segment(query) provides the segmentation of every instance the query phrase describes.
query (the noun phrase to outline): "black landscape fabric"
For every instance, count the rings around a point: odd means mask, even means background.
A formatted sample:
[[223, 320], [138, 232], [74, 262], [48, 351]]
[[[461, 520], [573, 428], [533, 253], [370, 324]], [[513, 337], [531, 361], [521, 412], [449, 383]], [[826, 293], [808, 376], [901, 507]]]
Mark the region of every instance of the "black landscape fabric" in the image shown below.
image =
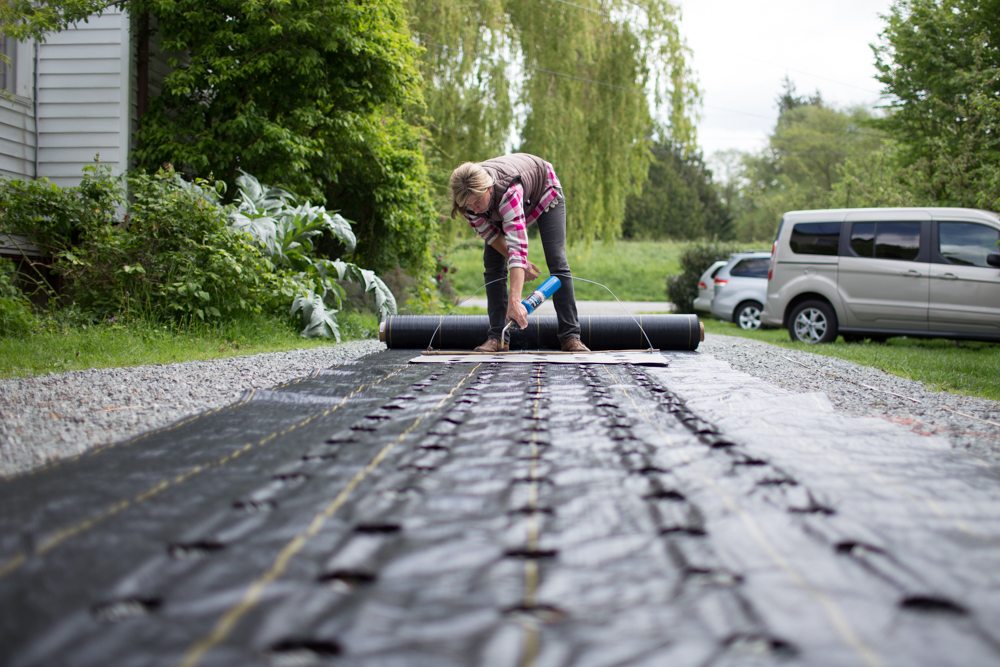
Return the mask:
[[[986, 665], [1000, 662], [1000, 528], [996, 513], [997, 473], [915, 445], [852, 454], [860, 465], [892, 460], [877, 489], [859, 488], [857, 472], [834, 470], [810, 453], [808, 436], [774, 449], [743, 444], [690, 410], [669, 386], [671, 368], [574, 364], [406, 364], [413, 352], [390, 350], [271, 389], [248, 392], [240, 402], [0, 484], [0, 663], [6, 667], [342, 665], [427, 667], [749, 665]], [[916, 514], [925, 481], [935, 468], [959, 485], [960, 495], [934, 496], [934, 515]]]
[[[626, 315], [622, 316], [580, 316], [581, 341], [594, 351], [637, 349], [684, 350], [696, 350], [702, 338], [700, 323], [695, 315]], [[455, 315], [441, 316], [419, 315], [389, 316], [382, 326], [380, 337], [390, 349], [425, 349], [470, 350], [485, 341], [489, 328], [488, 316], [483, 315]], [[559, 350], [559, 345], [556, 316], [535, 316], [528, 318], [528, 327], [522, 331], [513, 325], [510, 329], [510, 350]]]

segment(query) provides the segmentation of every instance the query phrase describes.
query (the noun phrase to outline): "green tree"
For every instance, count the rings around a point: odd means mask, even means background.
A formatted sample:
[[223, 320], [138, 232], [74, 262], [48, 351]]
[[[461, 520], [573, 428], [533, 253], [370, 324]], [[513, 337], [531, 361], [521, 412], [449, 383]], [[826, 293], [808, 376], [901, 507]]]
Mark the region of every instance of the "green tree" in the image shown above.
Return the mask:
[[898, 155], [903, 167], [920, 175], [910, 179], [939, 205], [961, 205], [1000, 210], [1000, 18], [1000, 0], [897, 0], [891, 8], [879, 43], [873, 47], [880, 80], [891, 97], [888, 114], [881, 124], [898, 143]]
[[676, 144], [658, 142], [653, 148], [653, 158], [643, 193], [628, 200], [622, 235], [626, 238], [651, 239], [664, 239], [729, 238], [732, 232], [730, 214], [723, 204], [710, 173], [699, 154], [687, 154], [683, 147]]
[[439, 210], [447, 209], [446, 175], [462, 161], [484, 159], [513, 149], [539, 154], [555, 165], [570, 203], [568, 224], [575, 239], [613, 238], [620, 232], [627, 197], [640, 192], [650, 161], [650, 138], [658, 130], [690, 151], [695, 143], [691, 111], [698, 97], [677, 26], [677, 8], [668, 0], [586, 0], [539, 3], [535, 0], [477, 0], [461, 4], [440, 0], [408, 0], [414, 33], [425, 50], [422, 60], [430, 135], [426, 151], [439, 192]]
[[[779, 105], [783, 108], [770, 139], [768, 148], [757, 154], [744, 156], [741, 178], [743, 184], [738, 201], [734, 208], [738, 238], [745, 240], [764, 240], [772, 237], [782, 214], [789, 210], [826, 207], [875, 205], [875, 191], [841, 186], [846, 166], [851, 164], [855, 178], [877, 166], [869, 163], [869, 156], [882, 150], [886, 135], [872, 127], [872, 115], [865, 109], [843, 111], [830, 108], [822, 104], [783, 104], [779, 97]], [[880, 168], [890, 170], [881, 179], [896, 179], [896, 164], [885, 161], [888, 155], [883, 153]]]
[[[416, 61], [418, 49], [410, 37], [402, 0], [339, 0], [335, 2], [290, 2], [278, 0], [130, 0], [117, 3], [158, 32], [164, 51], [173, 55], [161, 91], [140, 121], [135, 159], [140, 167], [152, 170], [167, 162], [186, 175], [220, 178], [233, 187], [240, 168], [265, 181], [340, 208], [354, 222], [358, 240], [357, 257], [365, 264], [384, 270], [400, 264], [417, 271], [429, 265], [428, 245], [434, 234], [434, 212], [416, 126], [407, 121], [413, 108], [421, 104], [421, 81]], [[112, 4], [105, 0], [53, 0], [42, 4], [27, 0], [10, 0], [0, 5], [0, 26], [7, 35], [43, 37]]]

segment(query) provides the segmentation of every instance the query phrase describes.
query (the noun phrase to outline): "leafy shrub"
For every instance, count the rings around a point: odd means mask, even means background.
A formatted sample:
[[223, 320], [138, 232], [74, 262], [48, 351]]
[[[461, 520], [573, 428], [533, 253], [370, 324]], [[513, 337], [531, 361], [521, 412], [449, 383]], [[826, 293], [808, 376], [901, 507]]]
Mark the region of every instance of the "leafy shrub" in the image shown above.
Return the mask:
[[729, 255], [740, 250], [740, 246], [736, 244], [713, 241], [695, 243], [688, 246], [683, 250], [680, 257], [681, 274], [668, 277], [666, 286], [668, 298], [675, 305], [675, 312], [682, 313], [690, 313], [694, 312], [693, 304], [698, 292], [697, 283], [702, 273], [715, 261], [727, 259]]
[[36, 322], [30, 303], [21, 291], [14, 283], [14, 267], [12, 262], [0, 260], [0, 336], [20, 336], [28, 334], [35, 326]]
[[113, 224], [116, 211], [124, 202], [124, 192], [119, 179], [112, 177], [108, 166], [96, 163], [85, 167], [81, 186], [62, 188], [44, 178], [29, 181], [0, 179], [0, 231], [30, 235], [32, 241], [53, 253], [67, 249], [79, 241], [83, 233]]
[[[61, 188], [47, 182], [0, 181], [0, 231], [23, 232], [44, 245], [54, 258], [52, 270], [63, 279], [63, 303], [92, 321], [124, 318], [182, 324], [227, 321], [249, 315], [283, 312], [302, 319], [302, 335], [340, 338], [335, 314], [344, 306], [345, 292], [342, 281], [357, 283], [381, 316], [396, 312], [395, 298], [386, 285], [371, 271], [336, 257], [354, 250], [356, 242], [350, 223], [339, 214], [327, 212], [324, 207], [297, 203], [292, 193], [262, 185], [247, 173], [239, 177], [238, 202], [223, 205], [224, 184], [197, 180], [189, 183], [168, 167], [153, 174], [135, 172], [124, 179], [112, 177], [108, 168], [98, 164], [87, 168], [79, 187]], [[21, 312], [4, 300], [6, 311]]]
[[[131, 199], [127, 214], [118, 219], [111, 215], [82, 220], [72, 235], [79, 241], [56, 254], [56, 269], [65, 279], [66, 297], [94, 319], [137, 316], [155, 320], [186, 322], [226, 319], [239, 315], [259, 313], [270, 304], [278, 283], [272, 264], [249, 238], [230, 229], [226, 210], [217, 202], [217, 193], [204, 182], [188, 183], [168, 168], [152, 175], [135, 172], [126, 179]], [[109, 191], [107, 175], [84, 175], [80, 191]], [[108, 202], [124, 198], [121, 181], [117, 181], [119, 191], [107, 197]]]
[[238, 177], [239, 203], [230, 216], [234, 229], [245, 232], [255, 239], [277, 265], [288, 273], [286, 284], [294, 294], [291, 315], [300, 315], [303, 327], [301, 335], [341, 338], [335, 315], [344, 306], [345, 290], [338, 281], [346, 280], [359, 284], [366, 294], [372, 295], [377, 313], [382, 317], [396, 312], [395, 298], [383, 281], [371, 271], [342, 260], [323, 257], [317, 252], [317, 243], [325, 237], [334, 239], [348, 252], [355, 250], [356, 239], [349, 222], [337, 213], [328, 213], [324, 207], [297, 203], [294, 195], [282, 189], [262, 185], [250, 174], [243, 173]]

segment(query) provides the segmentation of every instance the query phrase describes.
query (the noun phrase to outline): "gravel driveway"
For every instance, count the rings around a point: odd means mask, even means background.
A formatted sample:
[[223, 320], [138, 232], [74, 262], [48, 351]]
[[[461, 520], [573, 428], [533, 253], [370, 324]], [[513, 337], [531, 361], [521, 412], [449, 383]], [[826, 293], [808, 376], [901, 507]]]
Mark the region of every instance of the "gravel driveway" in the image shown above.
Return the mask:
[[[0, 382], [0, 476], [11, 476], [56, 459], [72, 456], [235, 401], [247, 390], [270, 387], [384, 349], [378, 341], [354, 341], [326, 348], [165, 365], [81, 371]], [[733, 337], [708, 335], [696, 354], [710, 356], [731, 366], [735, 374], [743, 373], [794, 393], [824, 393], [837, 410], [854, 416], [879, 416], [921, 435], [940, 435], [957, 448], [969, 450], [992, 461], [1000, 456], [1000, 402], [926, 390], [922, 384], [848, 362]]]

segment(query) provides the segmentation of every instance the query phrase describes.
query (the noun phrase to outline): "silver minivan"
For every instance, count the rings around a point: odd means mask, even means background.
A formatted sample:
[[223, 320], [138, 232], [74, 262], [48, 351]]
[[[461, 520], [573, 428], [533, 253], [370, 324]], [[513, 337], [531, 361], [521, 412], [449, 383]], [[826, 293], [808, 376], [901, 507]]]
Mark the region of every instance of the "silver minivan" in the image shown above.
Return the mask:
[[989, 211], [955, 208], [874, 208], [795, 211], [784, 214], [771, 253], [767, 297], [762, 319], [763, 324], [788, 327], [791, 339], [811, 343], [832, 342], [840, 332], [849, 341], [866, 337], [880, 339], [895, 335], [1000, 340], [1000, 216]]

